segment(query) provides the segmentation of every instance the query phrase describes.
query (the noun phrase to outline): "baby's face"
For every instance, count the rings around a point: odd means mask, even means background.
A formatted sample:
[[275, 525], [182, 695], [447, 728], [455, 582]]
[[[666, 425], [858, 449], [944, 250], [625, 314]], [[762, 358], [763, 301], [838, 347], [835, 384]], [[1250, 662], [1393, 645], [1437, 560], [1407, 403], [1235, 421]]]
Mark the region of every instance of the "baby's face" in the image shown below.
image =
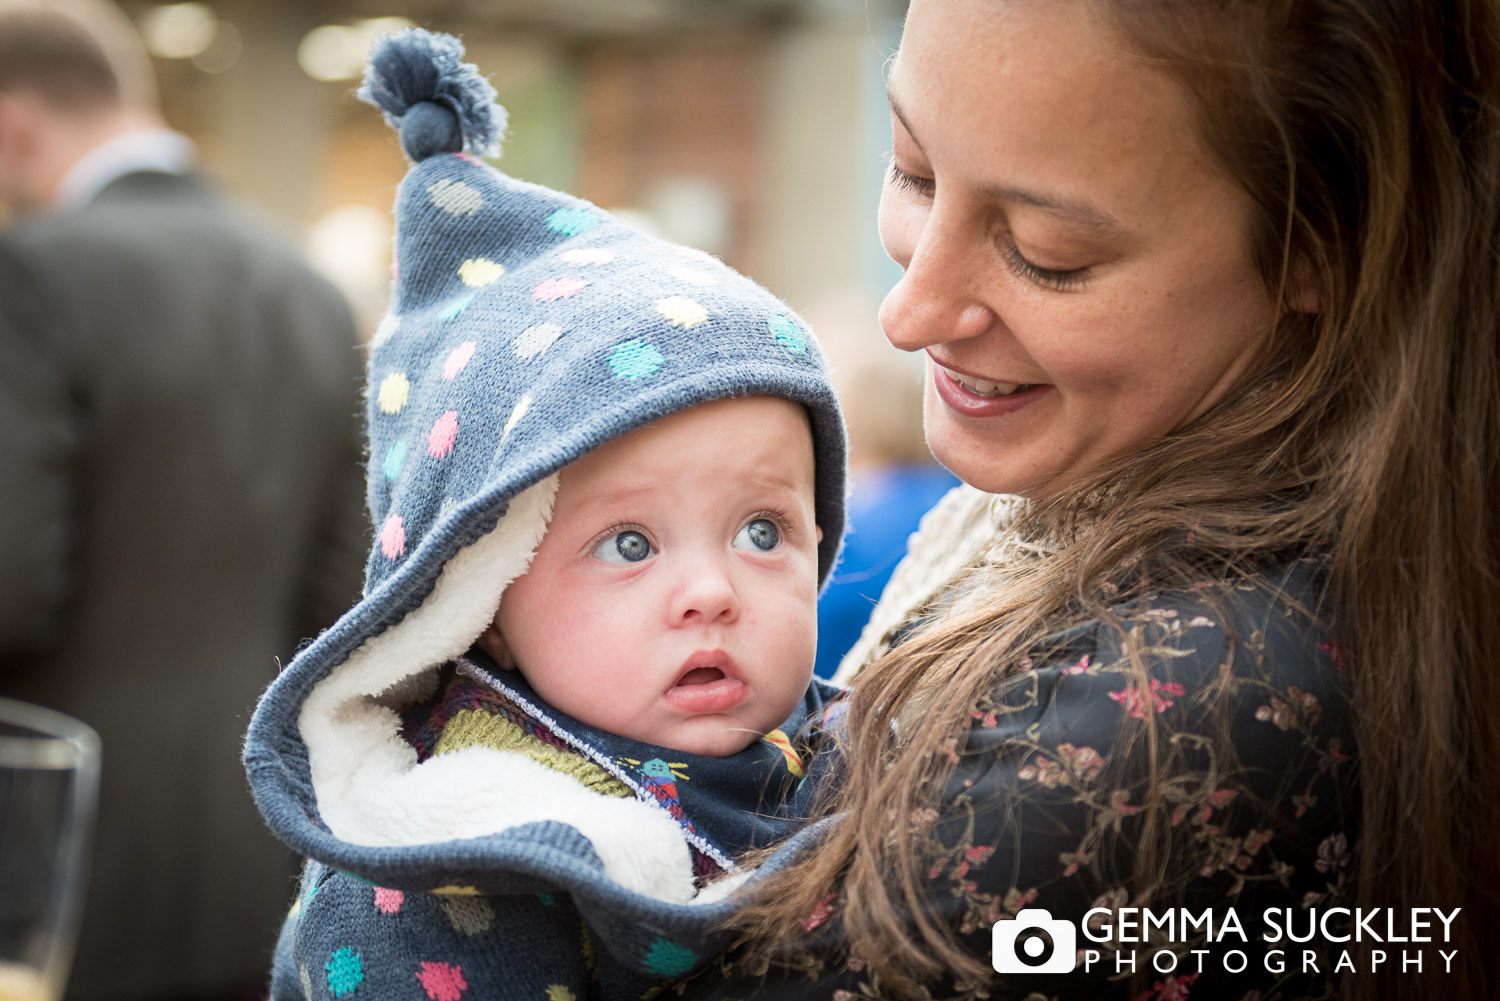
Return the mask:
[[689, 753], [719, 757], [737, 752], [785, 720], [810, 681], [815, 652], [818, 530], [814, 520], [814, 463], [809, 423], [801, 407], [783, 399], [752, 397], [701, 404], [608, 442], [562, 470], [550, 526], [526, 574], [508, 586], [494, 624], [518, 667], [539, 695], [562, 712], [599, 729]]

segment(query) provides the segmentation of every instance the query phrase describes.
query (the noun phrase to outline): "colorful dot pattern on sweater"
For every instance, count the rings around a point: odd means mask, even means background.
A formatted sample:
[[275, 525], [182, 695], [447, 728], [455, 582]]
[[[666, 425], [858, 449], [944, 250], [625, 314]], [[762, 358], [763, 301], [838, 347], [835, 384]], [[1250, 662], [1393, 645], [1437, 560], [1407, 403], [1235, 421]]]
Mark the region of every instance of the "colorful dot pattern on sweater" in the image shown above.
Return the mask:
[[430, 1001], [460, 1001], [469, 984], [464, 979], [461, 966], [440, 962], [422, 962], [415, 975]]
[[487, 899], [481, 896], [446, 896], [441, 898], [440, 905], [450, 925], [457, 931], [466, 936], [474, 936], [489, 931], [495, 918], [494, 909]]
[[402, 890], [382, 887], [375, 887], [373, 891], [375, 907], [383, 914], [396, 914], [400, 911], [406, 897]]
[[333, 952], [325, 966], [329, 988], [334, 997], [343, 997], [353, 992], [365, 980], [360, 955], [349, 947], [343, 947]]
[[680, 977], [692, 971], [700, 958], [694, 951], [685, 947], [659, 937], [651, 943], [643, 964], [653, 972], [668, 978]]

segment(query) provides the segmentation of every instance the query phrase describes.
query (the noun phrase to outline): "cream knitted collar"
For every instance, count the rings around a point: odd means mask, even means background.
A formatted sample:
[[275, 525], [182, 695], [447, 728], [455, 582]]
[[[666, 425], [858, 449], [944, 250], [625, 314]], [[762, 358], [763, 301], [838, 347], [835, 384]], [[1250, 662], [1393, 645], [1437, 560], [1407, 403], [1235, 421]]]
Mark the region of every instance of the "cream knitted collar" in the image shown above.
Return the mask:
[[897, 567], [857, 641], [841, 661], [833, 681], [847, 686], [864, 667], [886, 651], [896, 630], [928, 608], [944, 587], [983, 556], [993, 562], [1007, 562], [1023, 555], [1029, 548], [1007, 530], [1024, 508], [1025, 500], [1016, 496], [991, 494], [963, 484], [950, 491], [921, 521], [917, 531], [909, 538], [907, 555]]

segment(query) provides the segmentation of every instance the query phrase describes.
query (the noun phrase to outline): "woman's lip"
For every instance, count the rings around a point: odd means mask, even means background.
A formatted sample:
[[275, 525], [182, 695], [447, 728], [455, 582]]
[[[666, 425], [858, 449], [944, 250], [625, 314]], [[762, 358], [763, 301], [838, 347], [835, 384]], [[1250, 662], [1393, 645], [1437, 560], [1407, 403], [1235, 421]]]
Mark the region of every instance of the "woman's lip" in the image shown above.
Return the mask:
[[989, 418], [1013, 413], [1029, 405], [1053, 388], [1047, 384], [1039, 384], [1017, 390], [1010, 394], [995, 396], [981, 396], [970, 391], [955, 380], [942, 365], [934, 363], [933, 368], [934, 387], [940, 399], [951, 408], [963, 416], [978, 418]]
[[729, 711], [742, 702], [748, 694], [748, 687], [741, 681], [727, 677], [703, 684], [675, 685], [666, 692], [664, 697], [669, 705], [681, 712], [697, 715], [719, 713]]

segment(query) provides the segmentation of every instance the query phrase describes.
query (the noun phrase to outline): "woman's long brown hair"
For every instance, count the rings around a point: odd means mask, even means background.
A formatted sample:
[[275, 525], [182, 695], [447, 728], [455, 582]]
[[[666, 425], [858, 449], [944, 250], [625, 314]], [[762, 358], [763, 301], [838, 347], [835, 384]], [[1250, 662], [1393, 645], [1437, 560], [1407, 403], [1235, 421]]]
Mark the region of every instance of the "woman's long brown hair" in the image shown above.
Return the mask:
[[[1033, 509], [1019, 531], [1054, 541], [1045, 558], [971, 570], [964, 600], [862, 672], [850, 703], [845, 772], [821, 808], [848, 814], [814, 851], [777, 875], [735, 922], [751, 955], [795, 957], [804, 920], [836, 885], [849, 949], [892, 986], [944, 972], [981, 982], [988, 972], [922, 900], [926, 868], [908, 819], [936, 808], [952, 764], [946, 753], [978, 700], [1002, 677], [1019, 671], [1036, 639], [1075, 622], [1107, 615], [1121, 567], [1130, 564], [1136, 592], [1244, 572], [1256, 554], [1316, 545], [1332, 553], [1331, 586], [1352, 668], [1360, 795], [1357, 904], [1367, 907], [1461, 906], [1451, 975], [1346, 974], [1345, 998], [1488, 997], [1486, 963], [1500, 952], [1500, 536], [1500, 266], [1500, 4], [1481, 0], [1099, 0], [1134, 52], [1181, 80], [1199, 98], [1202, 140], [1257, 206], [1250, 236], [1266, 286], [1283, 308], [1265, 370], [1204, 416]], [[1152, 730], [1138, 759], [1151, 769], [1133, 885], [1144, 903], [1199, 865], [1168, 837], [1157, 783], [1171, 762]], [[1312, 291], [1317, 312], [1296, 312]]]

